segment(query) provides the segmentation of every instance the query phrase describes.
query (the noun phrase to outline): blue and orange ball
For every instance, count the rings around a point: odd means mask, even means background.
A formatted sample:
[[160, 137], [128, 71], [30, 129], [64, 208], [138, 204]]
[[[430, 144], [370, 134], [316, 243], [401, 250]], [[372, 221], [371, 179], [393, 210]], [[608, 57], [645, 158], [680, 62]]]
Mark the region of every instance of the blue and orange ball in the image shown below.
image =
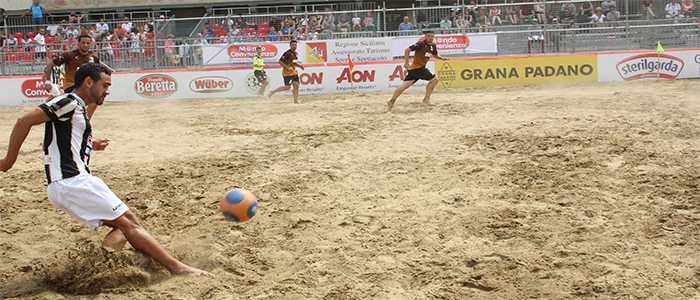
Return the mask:
[[250, 192], [245, 190], [236, 188], [230, 191], [220, 200], [219, 207], [225, 217], [230, 220], [237, 222], [245, 222], [253, 218], [257, 211], [257, 197]]

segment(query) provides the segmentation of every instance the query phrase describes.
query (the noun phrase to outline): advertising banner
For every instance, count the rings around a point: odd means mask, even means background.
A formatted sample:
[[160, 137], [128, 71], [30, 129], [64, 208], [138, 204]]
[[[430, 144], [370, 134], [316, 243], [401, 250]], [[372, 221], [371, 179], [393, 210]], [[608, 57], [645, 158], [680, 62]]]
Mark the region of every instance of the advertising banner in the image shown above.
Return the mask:
[[[493, 54], [498, 53], [497, 46], [497, 37], [496, 33], [477, 33], [473, 34], [461, 34], [435, 35], [435, 41], [439, 54], [444, 55], [486, 54]], [[405, 49], [414, 44], [418, 41], [419, 37], [413, 36], [407, 36], [405, 37], [394, 37], [391, 43], [391, 51], [393, 57], [403, 57]]]
[[595, 82], [598, 78], [596, 59], [596, 55], [565, 55], [563, 56], [537, 56], [531, 57], [509, 58], [478, 59], [470, 60], [469, 59], [441, 62], [436, 62], [437, 68], [437, 75], [443, 86], [454, 87], [499, 86], [570, 82]]
[[[262, 56], [266, 63], [276, 63], [289, 48], [288, 42], [272, 43], [260, 42], [262, 43], [226, 44], [211, 44], [202, 46], [202, 52], [205, 65], [245, 64], [252, 64], [252, 58], [255, 56], [257, 47], [263, 47]], [[297, 53], [300, 63], [306, 63], [306, 50], [303, 42], [299, 42], [297, 48]]]
[[669, 51], [662, 54], [658, 54], [653, 51], [645, 53], [598, 54], [599, 81], [603, 82], [618, 81], [631, 81], [645, 79], [673, 79], [700, 78], [700, 50], [696, 51]]

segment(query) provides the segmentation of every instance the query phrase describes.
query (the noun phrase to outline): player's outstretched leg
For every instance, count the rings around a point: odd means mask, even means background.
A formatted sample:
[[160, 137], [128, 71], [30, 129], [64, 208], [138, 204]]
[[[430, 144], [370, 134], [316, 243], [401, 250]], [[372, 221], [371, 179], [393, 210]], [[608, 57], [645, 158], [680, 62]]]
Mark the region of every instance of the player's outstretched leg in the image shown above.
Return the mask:
[[125, 214], [112, 221], [103, 221], [104, 225], [120, 230], [124, 234], [126, 238], [135, 249], [145, 254], [154, 259], [166, 267], [173, 275], [203, 275], [212, 276], [207, 272], [187, 265], [174, 258], [159, 244], [155, 238], [136, 222], [134, 222], [136, 216], [126, 216], [132, 212], [128, 211]]
[[423, 101], [424, 104], [429, 105], [431, 104], [430, 99], [434, 89], [438, 83], [438, 79], [436, 78], [431, 79], [426, 87], [426, 93], [424, 98]]
[[275, 94], [279, 92], [287, 91], [291, 89], [291, 86], [282, 86], [272, 91], [268, 94], [269, 99], [270, 98]]
[[388, 101], [387, 106], [387, 112], [391, 112], [392, 109], [395, 103], [398, 98], [402, 93], [413, 85], [416, 81], [404, 81], [395, 91], [391, 99]]
[[[127, 241], [126, 236], [118, 229], [115, 228], [107, 234], [103, 240], [102, 247], [109, 252], [120, 251], [123, 249]], [[135, 214], [130, 212], [130, 211], [123, 216], [131, 219], [134, 223], [139, 224], [138, 219]]]

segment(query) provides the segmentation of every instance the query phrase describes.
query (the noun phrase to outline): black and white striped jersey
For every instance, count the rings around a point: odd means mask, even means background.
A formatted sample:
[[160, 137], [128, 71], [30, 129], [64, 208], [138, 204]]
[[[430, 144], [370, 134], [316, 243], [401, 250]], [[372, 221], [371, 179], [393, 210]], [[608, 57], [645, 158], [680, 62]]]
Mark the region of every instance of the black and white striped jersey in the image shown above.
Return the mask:
[[51, 83], [57, 85], [61, 87], [63, 83], [64, 73], [64, 65], [60, 65], [62, 66], [54, 66], [51, 71], [51, 74], [50, 79]]
[[87, 114], [86, 104], [79, 96], [69, 93], [57, 97], [39, 106], [50, 119], [45, 125], [45, 134], [43, 147], [45, 156], [45, 168], [47, 179], [49, 184], [53, 182], [90, 172], [88, 167], [90, 155], [92, 150], [92, 131]]

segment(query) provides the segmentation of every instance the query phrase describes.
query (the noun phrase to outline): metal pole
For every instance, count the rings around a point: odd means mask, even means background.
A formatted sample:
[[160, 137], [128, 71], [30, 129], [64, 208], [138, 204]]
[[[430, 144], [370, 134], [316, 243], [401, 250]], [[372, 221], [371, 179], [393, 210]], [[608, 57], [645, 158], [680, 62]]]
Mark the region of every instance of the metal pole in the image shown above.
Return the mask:
[[156, 68], [160, 66], [158, 48], [158, 21], [155, 17], [154, 19], [153, 26], [153, 35], [154, 41], [153, 39], [154, 54], [155, 66]]
[[383, 32], [385, 32], [387, 31], [386, 12], [386, 1], [383, 1]]
[[629, 16], [630, 12], [629, 5], [629, 0], [625, 0], [625, 8], [626, 10], [625, 15], [626, 16], [625, 18], [627, 26], [629, 23]]

